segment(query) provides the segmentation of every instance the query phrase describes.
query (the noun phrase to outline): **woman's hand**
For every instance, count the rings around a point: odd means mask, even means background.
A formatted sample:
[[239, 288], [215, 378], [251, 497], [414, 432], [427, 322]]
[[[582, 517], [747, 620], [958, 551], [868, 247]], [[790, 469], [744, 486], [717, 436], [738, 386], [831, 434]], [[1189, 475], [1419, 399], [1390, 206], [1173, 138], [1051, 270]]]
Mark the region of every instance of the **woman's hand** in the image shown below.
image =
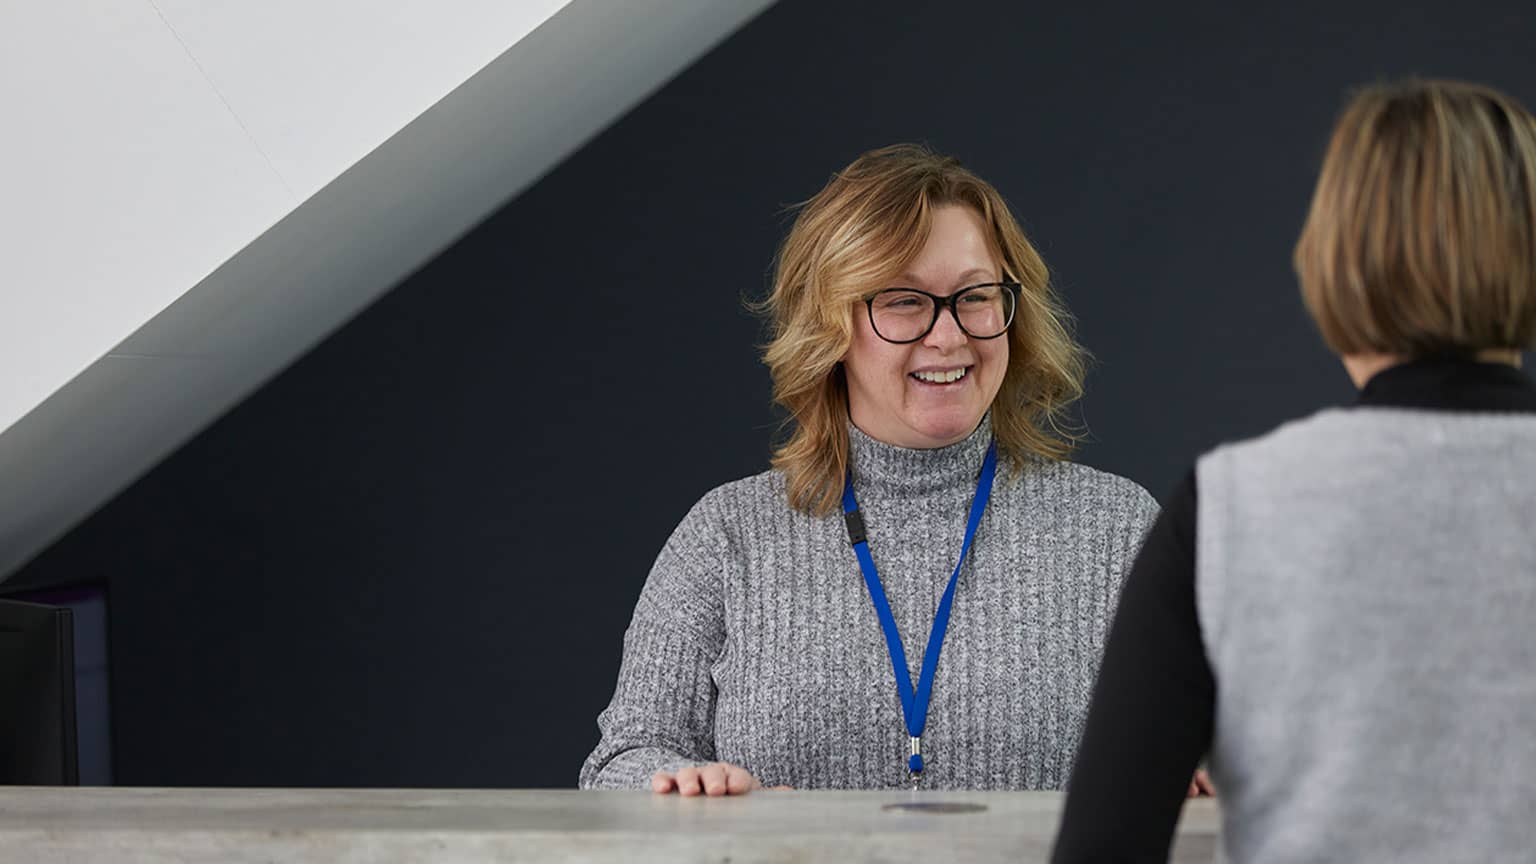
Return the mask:
[[675, 773], [661, 771], [654, 774], [651, 780], [651, 786], [654, 792], [661, 794], [676, 792], [684, 796], [706, 795], [710, 796], [743, 795], [753, 790], [762, 788], [761, 782], [745, 769], [731, 763], [717, 762], [698, 767], [686, 767]]
[[1188, 792], [1187, 798], [1208, 797], [1216, 796], [1216, 790], [1207, 772], [1202, 769], [1196, 771], [1191, 781]]

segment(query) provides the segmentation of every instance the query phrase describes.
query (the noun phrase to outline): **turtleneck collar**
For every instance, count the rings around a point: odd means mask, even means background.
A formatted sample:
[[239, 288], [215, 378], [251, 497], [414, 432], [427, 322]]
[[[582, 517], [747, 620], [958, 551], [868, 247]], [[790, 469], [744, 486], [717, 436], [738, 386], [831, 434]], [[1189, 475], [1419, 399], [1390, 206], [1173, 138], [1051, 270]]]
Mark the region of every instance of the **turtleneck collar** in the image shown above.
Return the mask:
[[1516, 367], [1507, 364], [1441, 357], [1419, 359], [1387, 368], [1370, 379], [1360, 392], [1357, 405], [1430, 409], [1469, 412], [1536, 412], [1536, 385]]
[[894, 494], [908, 496], [962, 487], [968, 490], [974, 487], [988, 446], [992, 439], [992, 429], [988, 413], [973, 432], [959, 442], [936, 449], [911, 449], [888, 444], [872, 438], [850, 422], [850, 463], [857, 494]]

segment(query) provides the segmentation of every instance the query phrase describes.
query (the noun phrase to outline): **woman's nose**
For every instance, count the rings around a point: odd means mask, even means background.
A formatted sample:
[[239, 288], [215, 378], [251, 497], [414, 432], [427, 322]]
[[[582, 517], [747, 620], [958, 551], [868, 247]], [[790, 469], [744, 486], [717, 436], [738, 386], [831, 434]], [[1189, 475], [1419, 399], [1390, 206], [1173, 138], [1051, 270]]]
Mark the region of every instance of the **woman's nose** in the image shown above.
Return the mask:
[[964, 344], [968, 337], [960, 327], [952, 309], [946, 307], [940, 310], [938, 319], [923, 341], [925, 346], [941, 349], [948, 349]]

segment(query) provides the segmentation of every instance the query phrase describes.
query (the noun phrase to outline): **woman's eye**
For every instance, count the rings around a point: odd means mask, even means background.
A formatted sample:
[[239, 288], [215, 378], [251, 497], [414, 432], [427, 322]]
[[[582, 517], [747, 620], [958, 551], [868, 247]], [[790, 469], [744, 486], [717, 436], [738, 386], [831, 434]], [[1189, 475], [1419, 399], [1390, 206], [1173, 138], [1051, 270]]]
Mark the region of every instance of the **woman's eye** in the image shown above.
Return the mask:
[[925, 300], [919, 296], [908, 294], [890, 294], [877, 299], [876, 305], [882, 310], [897, 310], [917, 308], [924, 304]]

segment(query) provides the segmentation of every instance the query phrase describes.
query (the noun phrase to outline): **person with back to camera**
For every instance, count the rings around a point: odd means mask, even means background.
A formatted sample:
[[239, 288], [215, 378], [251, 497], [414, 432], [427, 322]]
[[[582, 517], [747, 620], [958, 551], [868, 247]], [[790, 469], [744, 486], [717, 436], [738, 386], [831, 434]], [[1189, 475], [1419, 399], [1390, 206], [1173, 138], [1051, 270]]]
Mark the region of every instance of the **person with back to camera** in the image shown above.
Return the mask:
[[1120, 582], [1157, 510], [1154, 500], [1134, 482], [1063, 460], [1073, 441], [1057, 422], [1080, 391], [1084, 364], [1040, 260], [996, 190], [949, 158], [902, 144], [866, 153], [834, 177], [800, 212], [779, 254], [768, 308], [773, 332], [764, 357], [793, 428], [765, 473], [723, 485], [703, 497], [666, 542], [641, 593], [628, 631], [615, 695], [598, 720], [603, 737], [580, 771], [582, 788], [644, 788], [687, 795], [744, 793], [763, 784], [811, 788], [1059, 788], [1067, 776]]
[[1453, 82], [1417, 81], [1364, 89], [1351, 100], [1336, 125], [1295, 257], [1303, 297], [1326, 342], [1361, 392], [1356, 406], [1331, 409], [1204, 455], [1159, 518], [1129, 578], [1103, 663], [1054, 854], [1055, 862], [1166, 860], [1188, 769], [1209, 749], [1212, 776], [1222, 793], [1223, 846], [1229, 861], [1531, 861], [1536, 852], [1536, 568], [1536, 388], [1519, 369], [1520, 351], [1536, 346], [1536, 122], [1523, 106], [1491, 88]]

